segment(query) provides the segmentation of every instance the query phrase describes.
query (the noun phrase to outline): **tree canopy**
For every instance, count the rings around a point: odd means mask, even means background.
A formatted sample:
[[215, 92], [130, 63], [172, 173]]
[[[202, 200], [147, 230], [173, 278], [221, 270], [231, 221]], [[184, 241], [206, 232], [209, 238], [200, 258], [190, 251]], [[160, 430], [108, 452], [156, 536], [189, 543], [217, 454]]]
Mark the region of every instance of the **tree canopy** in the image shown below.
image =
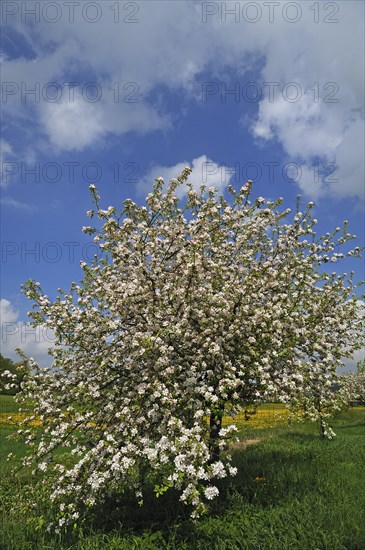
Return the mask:
[[[193, 518], [203, 512], [210, 500], [220, 493], [213, 480], [235, 474], [228, 448], [236, 426], [222, 427], [223, 414], [234, 415], [248, 404], [257, 403], [272, 395], [286, 403], [297, 403], [304, 394], [313, 407], [306, 407], [312, 420], [322, 418], [324, 404], [314, 398], [313, 387], [329, 388], [337, 379], [336, 368], [359, 347], [364, 324], [352, 274], [327, 273], [322, 266], [338, 262], [347, 254], [360, 256], [360, 249], [346, 250], [347, 244], [353, 237], [344, 226], [322, 236], [317, 234], [312, 203], [294, 213], [281, 207], [283, 200], [268, 201], [261, 197], [253, 198], [251, 180], [237, 190], [228, 185], [226, 196], [203, 185], [197, 191], [188, 181], [191, 170], [187, 168], [167, 184], [159, 177], [143, 206], [127, 198], [119, 212], [115, 207], [102, 210], [96, 188], [90, 185], [94, 208], [87, 213], [99, 226], [82, 228], [99, 245], [100, 253], [91, 264], [81, 263], [83, 278], [79, 284], [73, 282], [69, 293], [59, 289], [59, 297], [52, 303], [36, 281], [29, 280], [23, 290], [34, 303], [33, 322], [51, 327], [57, 336], [52, 369], [45, 370], [30, 362], [34, 374], [28, 378], [18, 399], [25, 401], [30, 395], [44, 430], [27, 439], [32, 449], [26, 463], [36, 462], [48, 483], [51, 501], [60, 509], [60, 525], [75, 522], [81, 513], [113, 492], [131, 486], [141, 501], [146, 483], [153, 483], [157, 495], [173, 487], [179, 490], [182, 502], [191, 505]], [[68, 448], [74, 459], [66, 466], [58, 462], [55, 450], [60, 446]], [[177, 196], [184, 185], [188, 193], [181, 199]]]

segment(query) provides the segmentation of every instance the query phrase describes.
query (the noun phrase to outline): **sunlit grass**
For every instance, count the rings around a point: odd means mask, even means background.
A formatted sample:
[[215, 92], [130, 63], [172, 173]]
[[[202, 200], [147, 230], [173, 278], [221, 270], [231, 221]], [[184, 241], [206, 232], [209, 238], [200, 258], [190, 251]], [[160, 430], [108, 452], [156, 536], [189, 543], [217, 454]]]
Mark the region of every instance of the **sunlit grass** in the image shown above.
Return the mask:
[[[244, 408], [240, 413], [233, 417], [225, 415], [222, 422], [223, 427], [234, 424], [239, 428], [246, 428], [250, 430], [262, 430], [287, 426], [290, 424], [289, 412], [287, 408], [281, 404], [275, 403], [266, 403], [259, 406], [256, 411], [249, 409], [246, 414]], [[24, 419], [29, 417], [29, 413], [18, 412], [19, 407], [12, 396], [0, 396], [0, 425], [12, 427], [19, 425]], [[29, 426], [41, 426], [40, 419], [35, 418], [29, 422]], [[352, 410], [364, 411], [365, 407], [352, 407]], [[299, 412], [297, 419], [301, 418]]]
[[[41, 509], [45, 520], [50, 520], [46, 504], [42, 502], [42, 485], [37, 485], [32, 477], [22, 470], [15, 478], [9, 474], [10, 465], [5, 458], [10, 451], [20, 458], [26, 451], [23, 443], [6, 439], [7, 435], [15, 431], [12, 425], [0, 422], [0, 475], [2, 482], [0, 498], [0, 548], [11, 550], [47, 549], [52, 550], [97, 550], [101, 548], [124, 550], [175, 549], [219, 550], [241, 548], [245, 550], [362, 550], [365, 546], [365, 489], [363, 476], [365, 424], [365, 407], [356, 407], [342, 413], [332, 421], [337, 437], [332, 441], [322, 441], [318, 434], [317, 426], [309, 423], [287, 425], [286, 408], [278, 404], [266, 403], [246, 422], [242, 412], [242, 440], [253, 434], [257, 444], [233, 448], [233, 460], [239, 471], [235, 478], [219, 480], [220, 497], [212, 503], [211, 514], [193, 524], [174, 494], [169, 492], [157, 500], [151, 494], [141, 509], [126, 492], [117, 503], [112, 499], [103, 506], [82, 532], [75, 536], [54, 537], [41, 528], [36, 519], [36, 508]], [[9, 399], [5, 400], [0, 396], [1, 418], [11, 416], [20, 420]], [[233, 420], [239, 425], [240, 418]]]

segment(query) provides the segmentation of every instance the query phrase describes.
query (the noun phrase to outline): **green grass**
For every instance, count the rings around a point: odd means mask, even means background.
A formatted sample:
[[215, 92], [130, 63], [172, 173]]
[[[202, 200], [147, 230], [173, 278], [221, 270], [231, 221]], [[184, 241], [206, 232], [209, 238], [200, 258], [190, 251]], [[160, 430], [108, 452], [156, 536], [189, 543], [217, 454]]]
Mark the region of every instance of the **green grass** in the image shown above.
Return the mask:
[[19, 410], [19, 406], [18, 405], [15, 401], [13, 396], [9, 395], [1, 395], [0, 393], [0, 413], [13, 413], [18, 411]]
[[[188, 517], [187, 511], [179, 504], [175, 494], [169, 493], [157, 500], [151, 496], [147, 498], [145, 506], [141, 508], [126, 494], [118, 504], [111, 500], [98, 512], [86, 531], [74, 539], [65, 537], [58, 540], [41, 530], [31, 521], [34, 513], [27, 505], [27, 496], [30, 490], [35, 504], [42, 502], [40, 489], [32, 485], [32, 481], [25, 473], [16, 479], [9, 478], [2, 484], [2, 528], [0, 536], [0, 548], [6, 550], [53, 549], [93, 550], [105, 549], [169, 549], [234, 550], [238, 549], [259, 550], [363, 550], [365, 546], [365, 485], [364, 481], [365, 437], [365, 410], [349, 410], [336, 418], [332, 423], [338, 438], [332, 441], [324, 441], [319, 438], [316, 425], [304, 424], [281, 428], [262, 430], [256, 432], [262, 439], [258, 444], [234, 451], [234, 461], [239, 473], [232, 481], [223, 480], [220, 484], [220, 497], [214, 502], [211, 514], [194, 524]], [[11, 430], [1, 429], [3, 447], [0, 465], [2, 475], [10, 470], [4, 458], [9, 451], [21, 455], [25, 447], [13, 441], [4, 441], [4, 435]], [[253, 430], [244, 428], [241, 433], [245, 437], [255, 435]]]

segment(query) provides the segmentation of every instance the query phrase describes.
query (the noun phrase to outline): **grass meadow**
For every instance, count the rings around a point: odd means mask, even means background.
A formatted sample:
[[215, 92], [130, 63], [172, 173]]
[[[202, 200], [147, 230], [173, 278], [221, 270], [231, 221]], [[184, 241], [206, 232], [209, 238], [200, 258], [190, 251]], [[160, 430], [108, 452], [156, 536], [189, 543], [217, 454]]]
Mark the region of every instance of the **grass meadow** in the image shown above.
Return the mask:
[[[333, 441], [320, 440], [317, 426], [308, 423], [288, 425], [280, 405], [267, 404], [247, 422], [242, 419], [240, 442], [233, 447], [234, 462], [238, 469], [237, 477], [219, 481], [220, 495], [213, 503], [210, 515], [194, 523], [189, 517], [187, 510], [179, 504], [178, 495], [168, 492], [157, 500], [152, 494], [147, 496], [144, 507], [140, 507], [127, 492], [118, 500], [107, 502], [96, 512], [87, 529], [74, 535], [64, 535], [57, 538], [45, 531], [42, 520], [35, 520], [40, 510], [45, 522], [50, 514], [42, 500], [41, 488], [35, 484], [30, 475], [21, 470], [16, 477], [10, 475], [11, 466], [5, 459], [10, 452], [22, 457], [26, 446], [6, 437], [16, 429], [17, 409], [12, 397], [0, 395], [0, 431], [1, 519], [0, 548], [5, 550], [62, 549], [84, 550], [115, 549], [181, 549], [224, 550], [246, 549], [253, 550], [365, 550], [365, 408], [352, 408], [336, 417], [332, 424], [337, 436]], [[7, 418], [10, 414], [16, 424], [10, 424]]]

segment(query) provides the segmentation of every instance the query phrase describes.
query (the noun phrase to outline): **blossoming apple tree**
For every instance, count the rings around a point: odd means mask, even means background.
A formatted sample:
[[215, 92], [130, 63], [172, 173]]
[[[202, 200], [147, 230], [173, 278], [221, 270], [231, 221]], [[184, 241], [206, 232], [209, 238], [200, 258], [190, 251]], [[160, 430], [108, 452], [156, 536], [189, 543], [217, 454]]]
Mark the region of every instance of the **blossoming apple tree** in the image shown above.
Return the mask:
[[357, 363], [357, 370], [354, 372], [348, 372], [342, 375], [339, 380], [340, 384], [340, 391], [347, 405], [356, 404], [364, 406], [365, 404], [365, 359]]
[[[143, 206], [126, 199], [120, 211], [113, 207], [102, 210], [96, 188], [90, 185], [94, 206], [88, 215], [100, 227], [84, 227], [85, 233], [92, 235], [101, 252], [91, 264], [81, 263], [84, 275], [80, 284], [72, 283], [69, 294], [59, 289], [59, 296], [53, 304], [36, 281], [27, 281], [24, 292], [34, 302], [33, 323], [53, 328], [56, 336], [52, 369], [39, 369], [33, 360], [27, 361], [33, 372], [23, 384], [18, 400], [33, 404], [33, 414], [42, 420], [42, 434], [32, 432], [32, 427], [23, 427], [31, 450], [24, 463], [37, 464], [49, 488], [50, 499], [59, 510], [60, 525], [74, 523], [82, 511], [101, 501], [108, 493], [132, 486], [140, 500], [147, 482], [154, 484], [157, 495], [172, 487], [180, 491], [181, 501], [191, 506], [193, 516], [198, 516], [219, 492], [213, 480], [236, 474], [229, 453], [229, 443], [234, 436], [235, 426], [222, 427], [222, 418], [274, 393], [283, 401], [295, 400], [308, 386], [318, 383], [329, 386], [336, 377], [336, 366], [357, 347], [362, 326], [352, 275], [327, 273], [320, 267], [345, 257], [338, 249], [352, 238], [345, 227], [323, 236], [316, 235], [311, 203], [289, 221], [290, 209], [281, 209], [282, 198], [272, 202], [253, 197], [251, 180], [237, 191], [228, 185], [226, 198], [214, 189], [202, 186], [197, 191], [188, 181], [191, 169], [187, 168], [167, 185], [159, 177]], [[60, 463], [55, 452], [60, 447], [68, 449], [72, 459]], [[185, 199], [177, 198], [179, 186], [187, 186]], [[314, 405], [310, 417], [318, 419], [318, 410]], [[359, 248], [349, 253], [359, 255]]]

